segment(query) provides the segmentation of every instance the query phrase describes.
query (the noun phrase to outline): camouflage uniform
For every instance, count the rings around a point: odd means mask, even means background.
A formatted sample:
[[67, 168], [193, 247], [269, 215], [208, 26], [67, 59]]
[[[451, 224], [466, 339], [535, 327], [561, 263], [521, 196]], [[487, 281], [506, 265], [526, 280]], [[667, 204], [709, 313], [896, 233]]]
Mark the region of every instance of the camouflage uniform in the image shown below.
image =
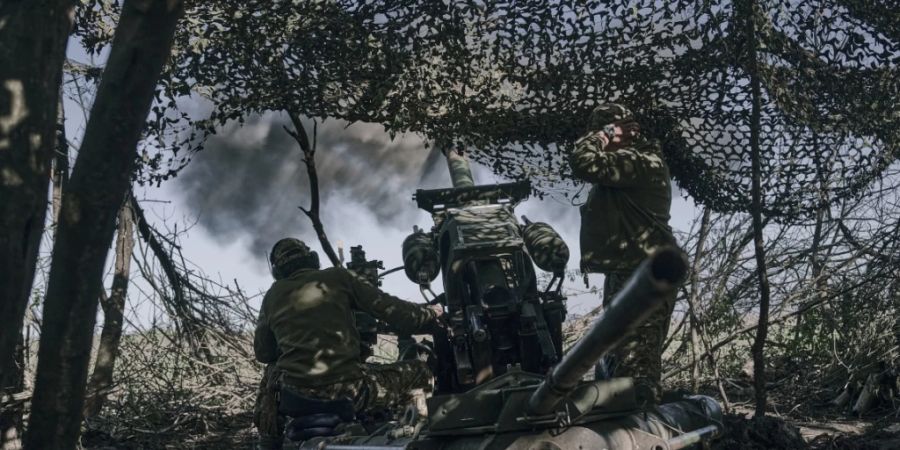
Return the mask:
[[[662, 395], [661, 380], [661, 357], [665, 340], [668, 332], [675, 300], [673, 295], [666, 303], [665, 307], [658, 310], [654, 313], [616, 348], [608, 356], [608, 363], [612, 366], [615, 376], [634, 377], [639, 401], [644, 401], [658, 403]], [[620, 273], [613, 272], [605, 274], [602, 302], [604, 307], [608, 306], [617, 293], [623, 288], [631, 273]]]
[[269, 398], [278, 390], [287, 388], [307, 396], [328, 399], [346, 397], [353, 399], [357, 411], [398, 406], [410, 398], [408, 392], [413, 389], [430, 387], [432, 375], [424, 361], [411, 361], [382, 365], [368, 365], [360, 362], [360, 337], [355, 325], [354, 311], [363, 311], [386, 322], [400, 333], [416, 333], [431, 325], [437, 314], [429, 309], [386, 294], [346, 269], [330, 268], [323, 270], [303, 269], [275, 282], [263, 298], [255, 334], [254, 349], [258, 360], [271, 366], [261, 386], [256, 415], [260, 433], [260, 443], [269, 448], [280, 448], [284, 420], [277, 417], [277, 403]]
[[321, 387], [313, 387], [295, 386], [286, 381], [282, 381], [282, 386], [304, 395], [315, 398], [336, 398], [345, 397], [353, 400], [355, 410], [363, 412], [375, 412], [383, 410], [395, 410], [411, 403], [416, 399], [412, 391], [431, 388], [431, 373], [426, 363], [420, 360], [408, 360], [390, 364], [366, 364], [363, 368], [363, 377], [358, 380], [333, 384]]
[[[619, 105], [607, 104], [594, 109], [590, 131], [577, 140], [569, 161], [575, 177], [593, 184], [587, 201], [581, 208], [581, 231], [582, 271], [605, 273], [603, 305], [607, 306], [637, 266], [657, 247], [676, 244], [668, 223], [671, 200], [671, 184], [668, 167], [664, 161], [658, 144], [637, 138], [629, 145], [613, 151], [604, 151], [606, 144], [600, 134], [610, 132], [600, 128], [615, 121], [634, 120], [629, 110]], [[617, 367], [614, 375], [634, 377], [641, 397], [646, 400], [658, 400], [661, 394], [661, 351], [668, 329], [674, 302], [673, 297], [662, 310], [658, 311], [634, 333], [628, 336], [611, 355]]]
[[285, 417], [278, 414], [277, 394], [278, 388], [278, 372], [274, 364], [267, 364], [264, 370], [257, 393], [253, 416], [253, 422], [258, 431], [259, 449], [281, 449], [283, 445], [285, 421]]

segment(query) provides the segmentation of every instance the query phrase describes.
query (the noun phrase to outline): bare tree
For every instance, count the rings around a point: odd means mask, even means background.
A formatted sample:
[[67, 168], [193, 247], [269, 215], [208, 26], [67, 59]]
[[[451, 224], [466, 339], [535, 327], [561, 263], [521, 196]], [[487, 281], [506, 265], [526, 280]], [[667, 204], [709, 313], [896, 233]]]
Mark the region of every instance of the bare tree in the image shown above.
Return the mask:
[[130, 195], [123, 204], [119, 212], [115, 251], [114, 274], [111, 291], [108, 296], [102, 290], [100, 302], [104, 315], [104, 320], [95, 365], [87, 387], [87, 396], [84, 409], [85, 418], [96, 416], [100, 412], [109, 389], [113, 383], [113, 371], [119, 350], [119, 343], [123, 330], [125, 302], [130, 279], [129, 275], [134, 243], [134, 219]]
[[306, 167], [310, 186], [310, 209], [299, 207], [310, 220], [316, 233], [321, 246], [331, 262], [335, 266], [341, 266], [341, 260], [334, 250], [325, 232], [320, 216], [320, 201], [318, 177], [315, 160], [316, 146], [315, 138], [316, 134], [316, 126], [314, 122], [314, 132], [312, 141], [306, 132], [298, 113], [291, 111], [287, 111], [295, 130], [285, 127], [285, 131], [298, 143], [303, 153], [303, 161]]
[[740, 6], [745, 23], [749, 53], [747, 58], [751, 89], [750, 139], [751, 179], [751, 212], [753, 223], [754, 249], [757, 266], [756, 272], [759, 289], [759, 317], [756, 336], [752, 350], [754, 366], [755, 404], [755, 417], [765, 416], [766, 406], [765, 345], [767, 336], [770, 304], [770, 289], [767, 271], [763, 230], [763, 190], [761, 184], [761, 157], [760, 138], [762, 98], [757, 51], [756, 6], [755, 0], [742, 0]]
[[59, 214], [62, 203], [62, 196], [69, 178], [69, 160], [68, 143], [65, 131], [65, 114], [61, 93], [58, 108], [58, 118], [56, 134], [57, 139], [56, 146], [52, 159], [52, 165], [51, 182], [52, 186], [51, 203], [51, 207], [54, 231], [54, 241], [55, 239], [55, 227], [58, 222]]
[[696, 356], [701, 346], [700, 341], [700, 325], [699, 314], [697, 310], [697, 303], [699, 299], [699, 267], [704, 255], [704, 248], [709, 231], [711, 212], [708, 208], [704, 208], [697, 239], [696, 248], [694, 252], [689, 281], [689, 292], [687, 296], [688, 308], [689, 306], [691, 355], [692, 359], [692, 390], [696, 392], [699, 388], [700, 370], [700, 359]]
[[[898, 337], [896, 294], [900, 281], [897, 263], [900, 259], [900, 213], [897, 190], [900, 177], [896, 163], [886, 176], [868, 189], [860, 199], [829, 206], [825, 201], [821, 211], [809, 220], [792, 224], [770, 224], [766, 227], [765, 264], [771, 289], [771, 315], [766, 322], [772, 329], [766, 341], [767, 376], [766, 389], [776, 391], [778, 400], [823, 403], [838, 396], [846, 405], [871, 378], [885, 379], [885, 367], [896, 367]], [[681, 240], [694, 256], [704, 234], [709, 247], [698, 261], [696, 257], [687, 295], [689, 319], [684, 331], [674, 327], [670, 341], [678, 344], [666, 355], [666, 381], [676, 385], [708, 387], [714, 380], [722, 400], [728, 402], [723, 386], [741, 387], [737, 391], [729, 389], [728, 395], [742, 397], [752, 392], [745, 366], [758, 326], [758, 275], [752, 218], [745, 214], [713, 214], [706, 233], [697, 232], [696, 222], [690, 234]], [[892, 392], [888, 389], [876, 386], [879, 392]]]
[[[205, 365], [216, 365], [216, 357], [211, 340], [234, 347], [228, 336], [237, 334], [232, 318], [234, 311], [231, 305], [233, 299], [243, 297], [238, 288], [232, 289], [215, 282], [189, 265], [181, 252], [178, 231], [164, 234], [151, 225], [138, 201], [132, 197], [132, 206], [138, 231], [149, 252], [159, 264], [161, 273], [156, 277], [148, 267], [138, 265], [143, 276], [157, 296], [173, 323], [176, 332], [173, 338], [187, 347], [193, 358]], [[218, 384], [222, 384], [225, 379], [214, 373], [211, 378]]]
[[31, 417], [25, 443], [28, 448], [74, 448], [80, 431], [82, 406], [98, 299], [101, 289], [103, 267], [115, 226], [114, 217], [125, 196], [136, 161], [136, 147], [148, 113], [158, 79], [170, 50], [176, 24], [183, 7], [182, 2], [162, 0], [134, 1], [125, 1], [110, 54], [63, 203], [57, 237], [55, 242], [43, 315], [43, 323]]

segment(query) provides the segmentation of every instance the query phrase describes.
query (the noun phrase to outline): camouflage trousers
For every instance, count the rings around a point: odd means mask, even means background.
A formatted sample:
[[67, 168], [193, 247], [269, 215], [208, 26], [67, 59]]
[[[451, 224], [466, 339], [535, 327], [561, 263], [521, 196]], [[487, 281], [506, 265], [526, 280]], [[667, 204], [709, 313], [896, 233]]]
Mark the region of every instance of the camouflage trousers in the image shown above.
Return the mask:
[[432, 373], [425, 361], [415, 360], [406, 360], [389, 364], [366, 364], [363, 368], [363, 377], [358, 380], [314, 388], [286, 385], [289, 389], [306, 396], [327, 399], [346, 397], [353, 400], [355, 410], [360, 413], [367, 413], [385, 409], [394, 410], [404, 407], [416, 400], [414, 390], [425, 390], [430, 391], [432, 386]]
[[278, 414], [277, 396], [276, 392], [281, 389], [288, 389], [304, 396], [321, 399], [335, 399], [343, 397], [352, 399], [357, 414], [362, 414], [376, 416], [386, 410], [394, 411], [414, 403], [419, 410], [424, 412], [424, 393], [432, 388], [432, 372], [424, 361], [416, 360], [407, 360], [390, 364], [364, 364], [362, 378], [356, 380], [318, 387], [306, 387], [294, 384], [271, 365], [267, 367], [258, 393], [254, 418], [259, 434], [260, 448], [280, 449], [283, 441], [285, 418]]
[[258, 448], [279, 450], [283, 447], [285, 418], [278, 413], [278, 381], [280, 373], [274, 364], [269, 364], [265, 368], [258, 388], [253, 417], [253, 422], [257, 429], [258, 435]]
[[[638, 400], [642, 403], [659, 403], [662, 395], [661, 379], [662, 369], [661, 361], [663, 348], [668, 332], [675, 301], [675, 294], [666, 300], [665, 306], [654, 312], [649, 319], [626, 336], [619, 346], [607, 355], [607, 364], [612, 366], [614, 376], [629, 377], [634, 378]], [[627, 272], [606, 273], [602, 300], [604, 308], [608, 306], [616, 295], [624, 286], [631, 274]]]

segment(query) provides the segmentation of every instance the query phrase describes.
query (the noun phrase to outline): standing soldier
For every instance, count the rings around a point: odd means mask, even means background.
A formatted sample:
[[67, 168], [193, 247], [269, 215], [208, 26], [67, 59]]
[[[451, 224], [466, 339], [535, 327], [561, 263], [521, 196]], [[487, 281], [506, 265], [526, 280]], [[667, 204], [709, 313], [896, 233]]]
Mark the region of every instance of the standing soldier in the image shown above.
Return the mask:
[[254, 349], [257, 360], [268, 365], [265, 376], [261, 384], [254, 417], [260, 436], [260, 448], [280, 449], [283, 441], [284, 419], [278, 412], [278, 398], [290, 393], [318, 400], [350, 399], [356, 413], [383, 408], [396, 408], [412, 400], [410, 390], [430, 388], [432, 375], [427, 364], [419, 360], [409, 360], [391, 364], [375, 365], [363, 364], [360, 358], [360, 337], [355, 324], [354, 311], [362, 311], [386, 322], [399, 332], [414, 334], [434, 325], [440, 313], [438, 309], [407, 302], [387, 294], [345, 269], [337, 267], [319, 270], [318, 255], [297, 239], [287, 238], [276, 243], [271, 252], [270, 261], [275, 281], [263, 299], [255, 332]]
[[[593, 185], [587, 201], [581, 208], [581, 231], [582, 272], [604, 273], [603, 305], [607, 306], [639, 264], [656, 248], [676, 244], [669, 224], [671, 197], [671, 185], [669, 171], [657, 143], [647, 141], [640, 136], [640, 127], [630, 110], [619, 104], [604, 104], [594, 108], [587, 133], [577, 140], [569, 162], [575, 177]], [[658, 403], [661, 396], [661, 352], [668, 330], [674, 303], [673, 297], [644, 324], [624, 339], [617, 349], [604, 360], [605, 366], [614, 371], [616, 376], [634, 377], [639, 402]]]

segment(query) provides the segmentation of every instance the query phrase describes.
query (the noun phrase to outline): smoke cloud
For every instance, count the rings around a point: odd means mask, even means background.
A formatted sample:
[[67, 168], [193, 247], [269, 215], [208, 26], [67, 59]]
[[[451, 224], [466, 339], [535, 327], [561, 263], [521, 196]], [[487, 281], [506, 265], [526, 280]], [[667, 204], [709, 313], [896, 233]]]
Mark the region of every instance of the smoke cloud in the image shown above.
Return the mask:
[[[187, 209], [197, 216], [198, 224], [219, 242], [247, 241], [251, 254], [263, 259], [277, 239], [288, 236], [304, 239], [315, 248], [318, 244], [309, 220], [297, 206], [309, 207], [309, 183], [300, 147], [283, 129], [291, 126], [286, 116], [276, 113], [247, 117], [244, 124], [229, 124], [215, 136], [210, 137], [205, 147], [176, 179], [174, 187]], [[426, 147], [425, 141], [416, 134], [401, 134], [392, 139], [379, 124], [351, 123], [332, 119], [318, 125], [316, 164], [318, 169], [322, 219], [333, 245], [343, 237], [347, 245], [364, 244], [376, 257], [390, 259], [382, 247], [399, 250], [400, 242], [415, 224], [428, 227], [431, 222], [426, 213], [417, 209], [412, 199], [415, 189], [450, 187], [448, 170], [439, 151]], [[566, 200], [555, 196], [540, 200], [532, 198], [516, 209], [518, 214], [526, 214], [531, 220], [548, 222], [562, 233], [573, 250], [577, 249], [578, 210]], [[473, 163], [473, 171], [478, 184], [501, 182], [489, 169]], [[307, 122], [306, 132], [312, 137], [312, 122]], [[370, 242], [392, 238], [398, 242]], [[377, 229], [363, 230], [362, 223]]]
[[[204, 265], [257, 273], [258, 278], [242, 279], [243, 284], [265, 289], [271, 279], [263, 272], [265, 256], [278, 239], [288, 236], [304, 239], [316, 250], [319, 246], [309, 221], [297, 206], [309, 206], [309, 186], [301, 151], [296, 142], [282, 129], [289, 121], [279, 113], [248, 117], [244, 125], [232, 124], [207, 141], [206, 147], [171, 184], [171, 191], [204, 231], [198, 241], [203, 241], [208, 237], [223, 248], [246, 243], [257, 260], [247, 261], [219, 249], [210, 252]], [[415, 224], [428, 228], [432, 223], [427, 213], [417, 209], [411, 197], [415, 190], [450, 186], [448, 170], [439, 152], [426, 148], [422, 138], [414, 134], [400, 135], [393, 140], [377, 125], [329, 120], [318, 125], [317, 166], [319, 172], [323, 222], [333, 244], [342, 239], [346, 247], [362, 244], [370, 257], [383, 260], [387, 268], [402, 264], [400, 244]], [[580, 222], [578, 210], [563, 194], [573, 195], [580, 190], [580, 202], [587, 193], [588, 186], [561, 186], [557, 195], [547, 195], [543, 201], [533, 197], [516, 208], [517, 215], [527, 215], [529, 219], [548, 223], [560, 233], [572, 252], [568, 267], [577, 268], [580, 255], [578, 237]], [[408, 299], [419, 298], [418, 288], [399, 274], [387, 278], [384, 285], [392, 293]], [[672, 225], [680, 229], [688, 227], [696, 207], [676, 196]], [[593, 293], [570, 297], [569, 312], [586, 312], [594, 308], [598, 300]], [[487, 167], [472, 163], [477, 184], [501, 182]], [[565, 282], [583, 291], [580, 279]], [[226, 254], [238, 259], [225, 262]], [[324, 255], [320, 252], [323, 264], [328, 265]], [[600, 279], [596, 277], [591, 282], [596, 286]], [[307, 132], [312, 133], [312, 127], [307, 122]]]
[[[310, 223], [298, 206], [309, 207], [309, 182], [298, 144], [282, 128], [290, 123], [283, 115], [271, 113], [248, 118], [244, 125], [231, 124], [207, 142], [206, 147], [175, 180], [189, 209], [199, 213], [198, 222], [220, 240], [249, 238], [252, 254], [262, 257], [276, 240], [286, 236], [312, 236]], [[328, 230], [329, 220], [353, 222], [353, 214], [371, 213], [382, 227], [410, 229], [417, 212], [411, 197], [416, 188], [449, 185], [449, 178], [442, 169], [438, 152], [426, 148], [421, 137], [411, 134], [399, 135], [392, 140], [380, 125], [329, 120], [318, 125], [316, 164], [318, 172], [323, 219]], [[306, 130], [312, 138], [311, 121]]]

